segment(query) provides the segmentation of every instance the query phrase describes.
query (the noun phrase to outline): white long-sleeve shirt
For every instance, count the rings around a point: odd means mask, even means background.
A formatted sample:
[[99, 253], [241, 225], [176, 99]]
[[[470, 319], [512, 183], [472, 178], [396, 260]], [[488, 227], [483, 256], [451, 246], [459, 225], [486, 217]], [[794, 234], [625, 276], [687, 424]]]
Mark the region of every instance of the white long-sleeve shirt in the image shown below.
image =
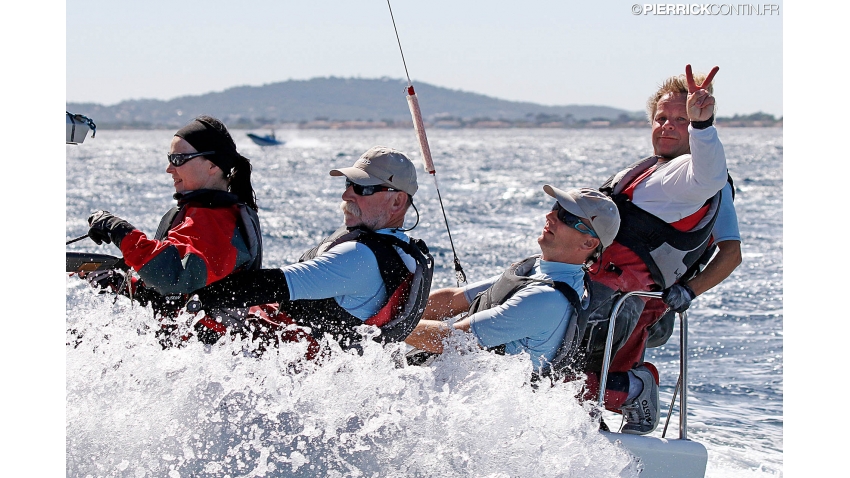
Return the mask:
[[688, 125], [691, 154], [683, 155], [657, 165], [656, 170], [634, 188], [633, 203], [644, 210], [669, 223], [677, 221], [694, 213], [710, 198], [723, 188], [727, 180], [727, 169], [725, 153], [714, 126], [700, 130]]

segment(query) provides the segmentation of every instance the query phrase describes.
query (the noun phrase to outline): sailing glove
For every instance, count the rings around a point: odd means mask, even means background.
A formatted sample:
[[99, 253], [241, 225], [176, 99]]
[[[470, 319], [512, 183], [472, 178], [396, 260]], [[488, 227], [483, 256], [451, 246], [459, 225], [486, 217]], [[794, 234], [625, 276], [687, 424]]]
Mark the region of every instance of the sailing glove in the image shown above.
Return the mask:
[[120, 241], [128, 234], [136, 228], [126, 221], [114, 215], [107, 211], [100, 210], [91, 214], [88, 218], [88, 222], [90, 226], [88, 233], [89, 237], [97, 244], [108, 243], [113, 243], [120, 248]]
[[675, 312], [680, 313], [688, 309], [692, 300], [697, 296], [687, 284], [674, 284], [673, 286], [665, 290], [662, 295], [662, 300]]

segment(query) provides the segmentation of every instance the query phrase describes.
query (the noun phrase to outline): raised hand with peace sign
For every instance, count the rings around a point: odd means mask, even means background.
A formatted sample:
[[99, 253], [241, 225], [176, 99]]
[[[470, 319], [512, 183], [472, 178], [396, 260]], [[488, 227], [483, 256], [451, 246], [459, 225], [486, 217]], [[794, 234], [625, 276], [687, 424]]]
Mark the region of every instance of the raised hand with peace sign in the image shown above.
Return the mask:
[[714, 113], [715, 99], [707, 90], [714, 77], [719, 70], [718, 66], [713, 67], [700, 86], [696, 84], [690, 63], [686, 67], [686, 77], [688, 86], [687, 109], [689, 120], [693, 122], [700, 121], [706, 121], [710, 119]]

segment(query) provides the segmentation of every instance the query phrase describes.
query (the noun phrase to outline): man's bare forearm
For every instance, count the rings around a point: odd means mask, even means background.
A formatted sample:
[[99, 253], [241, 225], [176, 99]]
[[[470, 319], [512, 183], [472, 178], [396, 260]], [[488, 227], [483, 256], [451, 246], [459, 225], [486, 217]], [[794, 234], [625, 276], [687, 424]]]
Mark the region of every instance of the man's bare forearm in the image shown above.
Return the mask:
[[443, 353], [443, 342], [451, 333], [451, 327], [446, 322], [433, 320], [428, 320], [422, 319], [417, 325], [413, 332], [405, 339], [405, 343], [418, 349], [433, 353]]
[[446, 288], [431, 292], [422, 320], [433, 320], [438, 321], [453, 317], [465, 311], [469, 308], [469, 304], [461, 288]]
[[690, 281], [689, 280], [688, 285], [693, 291], [698, 296], [714, 287], [725, 279], [740, 265], [742, 261], [740, 241], [731, 240], [727, 241], [722, 241], [717, 243], [718, 251], [714, 258], [709, 262], [705, 269]]

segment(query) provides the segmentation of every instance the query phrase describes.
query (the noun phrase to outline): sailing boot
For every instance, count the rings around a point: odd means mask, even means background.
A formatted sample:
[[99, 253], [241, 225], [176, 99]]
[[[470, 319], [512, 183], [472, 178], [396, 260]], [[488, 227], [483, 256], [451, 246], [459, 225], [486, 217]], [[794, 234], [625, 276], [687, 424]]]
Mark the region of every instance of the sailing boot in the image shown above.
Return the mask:
[[622, 428], [622, 433], [641, 435], [648, 434], [655, 430], [659, 422], [659, 400], [658, 371], [652, 363], [645, 363], [630, 371], [643, 383], [643, 390], [635, 399], [623, 405], [620, 409], [625, 419], [625, 423]]

